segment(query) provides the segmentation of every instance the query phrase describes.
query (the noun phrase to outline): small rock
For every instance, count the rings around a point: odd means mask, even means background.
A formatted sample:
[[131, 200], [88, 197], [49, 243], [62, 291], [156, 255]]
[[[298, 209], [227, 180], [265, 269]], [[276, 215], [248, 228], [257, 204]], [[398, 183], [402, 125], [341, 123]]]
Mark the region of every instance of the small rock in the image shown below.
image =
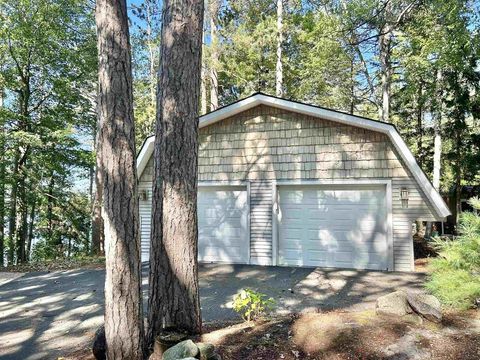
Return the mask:
[[95, 334], [92, 348], [93, 354], [96, 360], [106, 360], [106, 344], [105, 329], [103, 325], [96, 330]]
[[441, 306], [440, 302], [435, 296], [426, 294], [413, 294], [409, 293], [407, 296], [407, 300], [409, 304], [414, 311], [430, 321], [437, 323], [441, 322], [442, 319]]
[[177, 344], [165, 351], [163, 355], [163, 360], [175, 360], [187, 358], [191, 357], [195, 358], [199, 354], [199, 350], [193, 341], [189, 340], [185, 340]]
[[376, 315], [399, 316], [403, 316], [412, 313], [412, 310], [409, 305], [407, 299], [407, 294], [403, 291], [397, 291], [378, 298], [376, 302]]
[[214, 345], [207, 343], [196, 343], [197, 346], [199, 350], [200, 356], [200, 360], [211, 360], [215, 354], [215, 349]]

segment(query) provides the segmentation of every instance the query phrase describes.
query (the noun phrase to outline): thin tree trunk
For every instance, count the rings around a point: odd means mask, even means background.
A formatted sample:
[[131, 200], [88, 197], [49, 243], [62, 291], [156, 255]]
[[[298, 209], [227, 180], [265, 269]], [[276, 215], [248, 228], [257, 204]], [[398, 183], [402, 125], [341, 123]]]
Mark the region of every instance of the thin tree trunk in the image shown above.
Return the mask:
[[[201, 99], [200, 112], [201, 115], [206, 114], [208, 110], [207, 109], [207, 64], [206, 59], [203, 52], [202, 51], [203, 57], [202, 55], [201, 76], [201, 91], [200, 95]], [[202, 50], [205, 45], [205, 31], [203, 31], [202, 42]]]
[[48, 187], [47, 208], [47, 225], [48, 239], [49, 243], [57, 248], [58, 244], [59, 245], [54, 237], [53, 232], [53, 216], [54, 196], [53, 194], [55, 182], [54, 176], [54, 172], [52, 171], [50, 175], [50, 179]]
[[202, 0], [165, 0], [164, 5], [162, 27], [160, 78], [159, 82], [157, 120], [154, 155], [155, 165], [155, 179], [153, 187], [152, 224], [149, 283], [149, 305], [147, 343], [151, 346], [155, 335], [163, 328], [176, 328], [193, 334], [201, 332], [201, 320], [199, 299], [197, 250], [198, 246], [197, 215], [197, 165], [198, 143], [198, 120], [201, 62], [203, 9], [204, 5]]
[[[421, 83], [418, 90], [417, 109], [417, 125], [416, 123], [417, 129], [417, 162], [421, 168], [423, 164], [423, 157], [424, 159], [423, 152], [423, 103], [422, 99], [423, 93], [423, 87]], [[428, 233], [428, 227], [427, 230]]]
[[156, 106], [156, 83], [155, 60], [155, 51], [154, 40], [152, 37], [153, 17], [154, 7], [154, 2], [150, 0], [145, 1], [146, 9], [146, 27], [149, 56], [149, 80], [150, 100], [151, 106], [154, 107]]
[[17, 263], [24, 263], [26, 260], [26, 253], [25, 249], [26, 245], [26, 241], [28, 234], [28, 218], [27, 220], [28, 212], [27, 201], [24, 175], [21, 175], [22, 177], [19, 182], [19, 206], [20, 218], [17, 225], [16, 235], [17, 235], [16, 247], [17, 255]]
[[217, 33], [218, 31], [217, 27], [219, 6], [219, 0], [210, 0], [210, 31], [211, 49], [212, 47], [211, 55], [210, 84], [210, 110], [212, 111], [218, 108], [218, 75], [217, 71], [219, 62], [218, 45], [218, 37]]
[[350, 107], [349, 111], [352, 115], [354, 114], [355, 106], [355, 70], [354, 65], [355, 65], [354, 61], [354, 57], [352, 56], [351, 60], [350, 73], [350, 79], [351, 83], [350, 88], [350, 97], [351, 95], [350, 103]]
[[462, 178], [462, 155], [461, 151], [462, 147], [461, 140], [462, 142], [462, 137], [459, 130], [456, 130], [455, 139], [455, 144], [456, 148], [455, 155], [456, 159], [455, 160], [454, 174], [455, 180], [455, 195], [456, 207], [456, 216], [455, 220], [456, 230], [458, 233], [458, 225], [460, 217], [461, 211], [462, 213], [461, 204], [462, 186], [461, 182]]
[[13, 163], [12, 178], [10, 197], [9, 222], [9, 237], [8, 260], [8, 264], [13, 266], [14, 262], [15, 244], [16, 233], [17, 211], [17, 195], [18, 185], [17, 181], [18, 175], [18, 165], [20, 154], [18, 148], [15, 152]]
[[105, 247], [104, 244], [105, 240], [104, 229], [104, 224], [101, 211], [102, 201], [103, 185], [102, 162], [102, 156], [101, 145], [99, 137], [99, 131], [97, 130], [95, 145], [96, 154], [95, 177], [95, 190], [92, 211], [92, 229], [91, 227], [92, 235], [92, 253], [95, 255], [103, 256]]
[[[0, 124], [0, 267], [4, 267], [5, 253], [5, 194], [6, 187], [5, 184], [6, 178], [5, 173], [6, 169], [5, 164], [5, 131], [4, 124]], [[0, 111], [3, 107], [3, 89], [0, 89]]]
[[388, 24], [386, 24], [383, 30], [386, 33], [379, 36], [380, 61], [381, 73], [381, 92], [382, 100], [381, 115], [380, 120], [386, 122], [390, 122], [390, 101], [391, 81], [392, 73], [390, 57], [391, 55], [391, 31]]
[[[437, 90], [435, 95], [436, 99], [437, 107], [434, 111], [436, 113], [435, 117], [434, 132], [434, 143], [433, 166], [433, 186], [437, 191], [440, 189], [441, 169], [442, 142], [441, 134], [442, 112], [441, 85], [442, 75], [440, 69], [437, 72], [437, 77], [436, 86]], [[432, 223], [428, 221], [427, 226], [427, 232], [431, 233], [432, 227]]]
[[276, 61], [276, 76], [275, 80], [276, 86], [276, 96], [281, 97], [283, 96], [283, 66], [282, 57], [283, 35], [283, 0], [277, 0], [277, 38]]
[[126, 0], [98, 0], [96, 4], [96, 16], [98, 47], [98, 81], [99, 85], [98, 106], [101, 166], [103, 178], [103, 188], [102, 215], [104, 222], [106, 245], [105, 315], [106, 356], [110, 360], [118, 359], [139, 360], [144, 359], [144, 335], [141, 284], [140, 240], [134, 121], [131, 58]]
[[31, 206], [29, 220], [28, 240], [27, 244], [27, 248], [26, 257], [27, 261], [30, 261], [32, 243], [34, 235], [35, 212], [36, 210], [36, 199], [34, 198]]

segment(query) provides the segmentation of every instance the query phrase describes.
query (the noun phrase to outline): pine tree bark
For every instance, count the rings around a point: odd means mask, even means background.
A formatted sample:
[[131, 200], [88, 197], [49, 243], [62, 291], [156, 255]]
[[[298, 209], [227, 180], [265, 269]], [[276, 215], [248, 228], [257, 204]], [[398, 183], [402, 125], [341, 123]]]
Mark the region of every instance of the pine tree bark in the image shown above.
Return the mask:
[[96, 16], [99, 66], [98, 77], [99, 90], [98, 103], [99, 132], [101, 147], [101, 171], [103, 178], [103, 188], [102, 215], [104, 222], [106, 245], [105, 315], [106, 356], [110, 360], [117, 359], [140, 360], [144, 358], [143, 340], [144, 335], [141, 286], [140, 242], [134, 122], [131, 59], [126, 0], [98, 0], [96, 4]]
[[198, 242], [197, 219], [197, 165], [198, 143], [198, 118], [200, 83], [203, 15], [204, 5], [202, 0], [165, 0], [162, 18], [162, 28], [160, 76], [158, 94], [157, 122], [154, 153], [155, 167], [155, 179], [153, 187], [153, 206], [149, 284], [149, 308], [147, 342], [151, 347], [155, 335], [163, 328], [175, 328], [192, 334], [201, 332], [201, 320], [199, 300], [197, 250]]
[[212, 111], [218, 109], [218, 68], [219, 64], [218, 41], [218, 24], [219, 0], [210, 0], [210, 27], [211, 55], [210, 82], [210, 110]]
[[277, 0], [277, 38], [276, 61], [276, 76], [275, 80], [276, 86], [276, 96], [281, 97], [283, 96], [283, 66], [282, 57], [283, 35], [283, 0]]

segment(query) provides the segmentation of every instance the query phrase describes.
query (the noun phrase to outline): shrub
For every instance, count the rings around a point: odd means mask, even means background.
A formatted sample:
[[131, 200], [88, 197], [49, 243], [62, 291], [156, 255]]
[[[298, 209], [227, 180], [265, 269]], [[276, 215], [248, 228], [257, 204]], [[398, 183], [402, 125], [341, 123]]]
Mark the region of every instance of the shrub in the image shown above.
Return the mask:
[[248, 289], [243, 289], [240, 293], [235, 296], [233, 302], [233, 309], [242, 316], [244, 320], [249, 321], [255, 320], [264, 315], [273, 308], [275, 302], [272, 297], [268, 299], [266, 295], [247, 288]]
[[[459, 225], [459, 236], [453, 240], [447, 240], [435, 239], [435, 245], [440, 256], [432, 260], [430, 269], [431, 273], [428, 281], [426, 287], [442, 301], [446, 305], [458, 309], [466, 309], [474, 306], [480, 297], [480, 216], [472, 212], [461, 213]], [[469, 202], [475, 210], [480, 210], [480, 200], [477, 198], [472, 198]]]

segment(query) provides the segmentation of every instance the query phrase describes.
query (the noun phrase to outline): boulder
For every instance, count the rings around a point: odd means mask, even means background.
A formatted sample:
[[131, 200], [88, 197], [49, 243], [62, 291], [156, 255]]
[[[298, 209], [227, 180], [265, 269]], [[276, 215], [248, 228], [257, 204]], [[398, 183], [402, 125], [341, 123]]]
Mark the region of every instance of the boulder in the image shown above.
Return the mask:
[[386, 295], [379, 297], [376, 302], [376, 314], [380, 315], [393, 316], [403, 316], [412, 313], [412, 310], [409, 305], [407, 299], [407, 294], [403, 291], [397, 291]]
[[192, 358], [196, 358], [199, 353], [199, 349], [198, 348], [193, 341], [189, 340], [185, 340], [175, 345], [164, 352], [162, 359], [165, 360], [177, 360], [191, 357]]
[[196, 343], [197, 347], [198, 347], [200, 356], [200, 360], [210, 360], [214, 359], [215, 353], [215, 348], [213, 344], [205, 343]]
[[106, 360], [106, 343], [105, 330], [104, 326], [102, 326], [97, 329], [95, 333], [94, 338], [92, 349], [93, 354], [96, 360]]
[[439, 300], [435, 296], [427, 294], [417, 294], [409, 293], [407, 296], [408, 303], [414, 311], [428, 320], [437, 323], [441, 322], [442, 318], [441, 308], [441, 304]]

